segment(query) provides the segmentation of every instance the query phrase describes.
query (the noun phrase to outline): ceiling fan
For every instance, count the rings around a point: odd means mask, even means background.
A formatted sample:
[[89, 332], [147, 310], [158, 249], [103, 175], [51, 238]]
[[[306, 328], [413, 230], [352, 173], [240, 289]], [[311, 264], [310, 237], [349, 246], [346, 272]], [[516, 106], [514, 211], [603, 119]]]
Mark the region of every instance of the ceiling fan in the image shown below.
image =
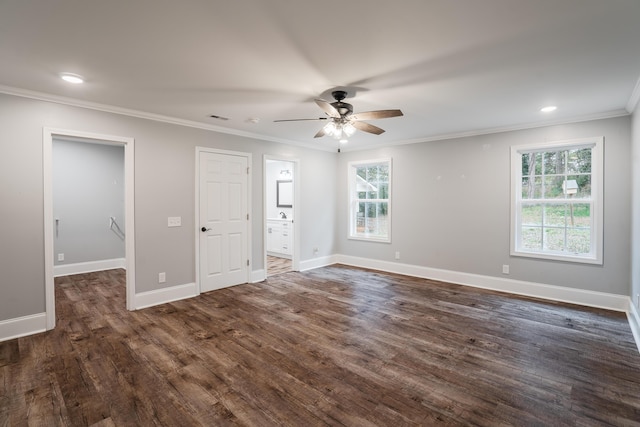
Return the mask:
[[356, 130], [359, 130], [377, 135], [382, 134], [386, 130], [362, 121], [404, 116], [400, 109], [368, 111], [369, 112], [353, 113], [353, 105], [342, 101], [347, 97], [347, 91], [337, 90], [332, 92], [335, 102], [330, 103], [322, 99], [315, 99], [316, 104], [326, 113], [327, 117], [322, 117], [315, 119], [301, 119], [275, 120], [275, 122], [329, 120], [327, 124], [316, 133], [314, 137], [317, 138], [327, 135], [332, 136], [336, 139], [341, 140], [354, 134]]

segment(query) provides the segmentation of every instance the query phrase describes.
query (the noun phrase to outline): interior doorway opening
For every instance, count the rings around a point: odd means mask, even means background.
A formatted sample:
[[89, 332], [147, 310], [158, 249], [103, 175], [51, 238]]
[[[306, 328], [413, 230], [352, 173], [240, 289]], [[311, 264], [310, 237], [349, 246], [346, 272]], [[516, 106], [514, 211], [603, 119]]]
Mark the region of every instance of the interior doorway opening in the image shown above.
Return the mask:
[[298, 235], [297, 226], [298, 222], [296, 207], [297, 196], [299, 187], [297, 160], [287, 159], [265, 156], [264, 169], [264, 203], [265, 233], [264, 243], [265, 251], [265, 269], [267, 277], [291, 271], [298, 271]]
[[[43, 134], [44, 219], [45, 253], [45, 304], [47, 330], [53, 329], [56, 323], [55, 306], [55, 276], [121, 268], [125, 268], [126, 286], [126, 309], [131, 310], [135, 309], [135, 295], [134, 194], [133, 180], [134, 176], [134, 142], [132, 138], [103, 135], [77, 131], [45, 128]], [[83, 224], [80, 228], [76, 226], [81, 222], [86, 222], [87, 218], [83, 217], [82, 212], [90, 202], [94, 210], [108, 197], [103, 191], [93, 202], [82, 198], [73, 199], [73, 189], [69, 191], [68, 206], [61, 210], [57, 199], [54, 210], [54, 179], [56, 175], [54, 163], [54, 143], [58, 144], [62, 142], [80, 147], [81, 151], [96, 151], [89, 148], [107, 148], [104, 153], [98, 151], [97, 157], [104, 156], [106, 152], [118, 153], [124, 148], [124, 156], [120, 155], [117, 175], [121, 177], [119, 183], [115, 181], [114, 187], [122, 186], [119, 193], [110, 196], [115, 200], [120, 199], [121, 210], [111, 207], [107, 209], [99, 209], [105, 218], [100, 225]], [[98, 253], [102, 250], [100, 242], [90, 249], [80, 236], [99, 231], [91, 227], [99, 227], [107, 238], [115, 239], [115, 247], [107, 253], [120, 255], [103, 257], [97, 256], [91, 262], [82, 257], [88, 253]], [[62, 246], [56, 241], [63, 233], [66, 240]], [[117, 249], [120, 245], [124, 245], [124, 251]]]

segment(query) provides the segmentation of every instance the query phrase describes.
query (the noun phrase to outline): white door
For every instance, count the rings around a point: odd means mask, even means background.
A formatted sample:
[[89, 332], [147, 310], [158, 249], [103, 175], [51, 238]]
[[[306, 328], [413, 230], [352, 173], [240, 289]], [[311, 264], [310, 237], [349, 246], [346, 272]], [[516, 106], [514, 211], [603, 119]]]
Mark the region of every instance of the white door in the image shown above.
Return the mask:
[[248, 282], [248, 201], [247, 192], [248, 162], [247, 157], [207, 152], [199, 152], [199, 201], [200, 237], [199, 241], [200, 259], [199, 275], [201, 292], [209, 291]]

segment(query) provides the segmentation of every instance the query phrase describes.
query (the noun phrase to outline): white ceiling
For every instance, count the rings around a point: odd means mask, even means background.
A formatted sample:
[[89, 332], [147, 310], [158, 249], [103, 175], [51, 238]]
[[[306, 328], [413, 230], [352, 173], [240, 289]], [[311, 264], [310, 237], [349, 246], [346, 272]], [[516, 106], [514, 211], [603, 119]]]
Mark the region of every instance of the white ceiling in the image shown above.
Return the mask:
[[[405, 116], [370, 122], [387, 130], [380, 136], [357, 132], [343, 149], [355, 149], [569, 121], [626, 114], [635, 105], [640, 89], [636, 87], [640, 73], [640, 0], [401, 0], [395, 1], [345, 0], [107, 0], [2, 0], [0, 6], [0, 91], [11, 93], [40, 93], [158, 115], [272, 140], [297, 143], [333, 151], [339, 144], [329, 137], [313, 139], [323, 122], [272, 123], [274, 119], [315, 118], [325, 115], [312, 100], [318, 96], [331, 101], [330, 90], [345, 87], [356, 112], [400, 107]], [[59, 72], [78, 73], [86, 78], [86, 84], [74, 86], [59, 80]], [[553, 114], [542, 114], [538, 109], [551, 103], [559, 107]], [[208, 117], [213, 114], [229, 118], [226, 122]]]

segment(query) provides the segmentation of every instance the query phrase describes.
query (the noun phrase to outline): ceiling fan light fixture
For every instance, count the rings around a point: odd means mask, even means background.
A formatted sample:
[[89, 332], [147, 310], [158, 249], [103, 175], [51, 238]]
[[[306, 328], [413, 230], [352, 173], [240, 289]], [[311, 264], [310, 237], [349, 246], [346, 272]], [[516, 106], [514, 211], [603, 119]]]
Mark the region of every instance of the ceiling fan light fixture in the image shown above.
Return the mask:
[[338, 140], [342, 139], [343, 135], [343, 130], [341, 126], [337, 126], [333, 132], [333, 137], [337, 140]]
[[333, 135], [334, 131], [336, 130], [336, 126], [334, 122], [333, 121], [329, 121], [324, 127], [324, 130], [327, 135]]
[[356, 129], [352, 124], [348, 122], [343, 126], [343, 130], [347, 137], [349, 137], [353, 135], [356, 131]]

